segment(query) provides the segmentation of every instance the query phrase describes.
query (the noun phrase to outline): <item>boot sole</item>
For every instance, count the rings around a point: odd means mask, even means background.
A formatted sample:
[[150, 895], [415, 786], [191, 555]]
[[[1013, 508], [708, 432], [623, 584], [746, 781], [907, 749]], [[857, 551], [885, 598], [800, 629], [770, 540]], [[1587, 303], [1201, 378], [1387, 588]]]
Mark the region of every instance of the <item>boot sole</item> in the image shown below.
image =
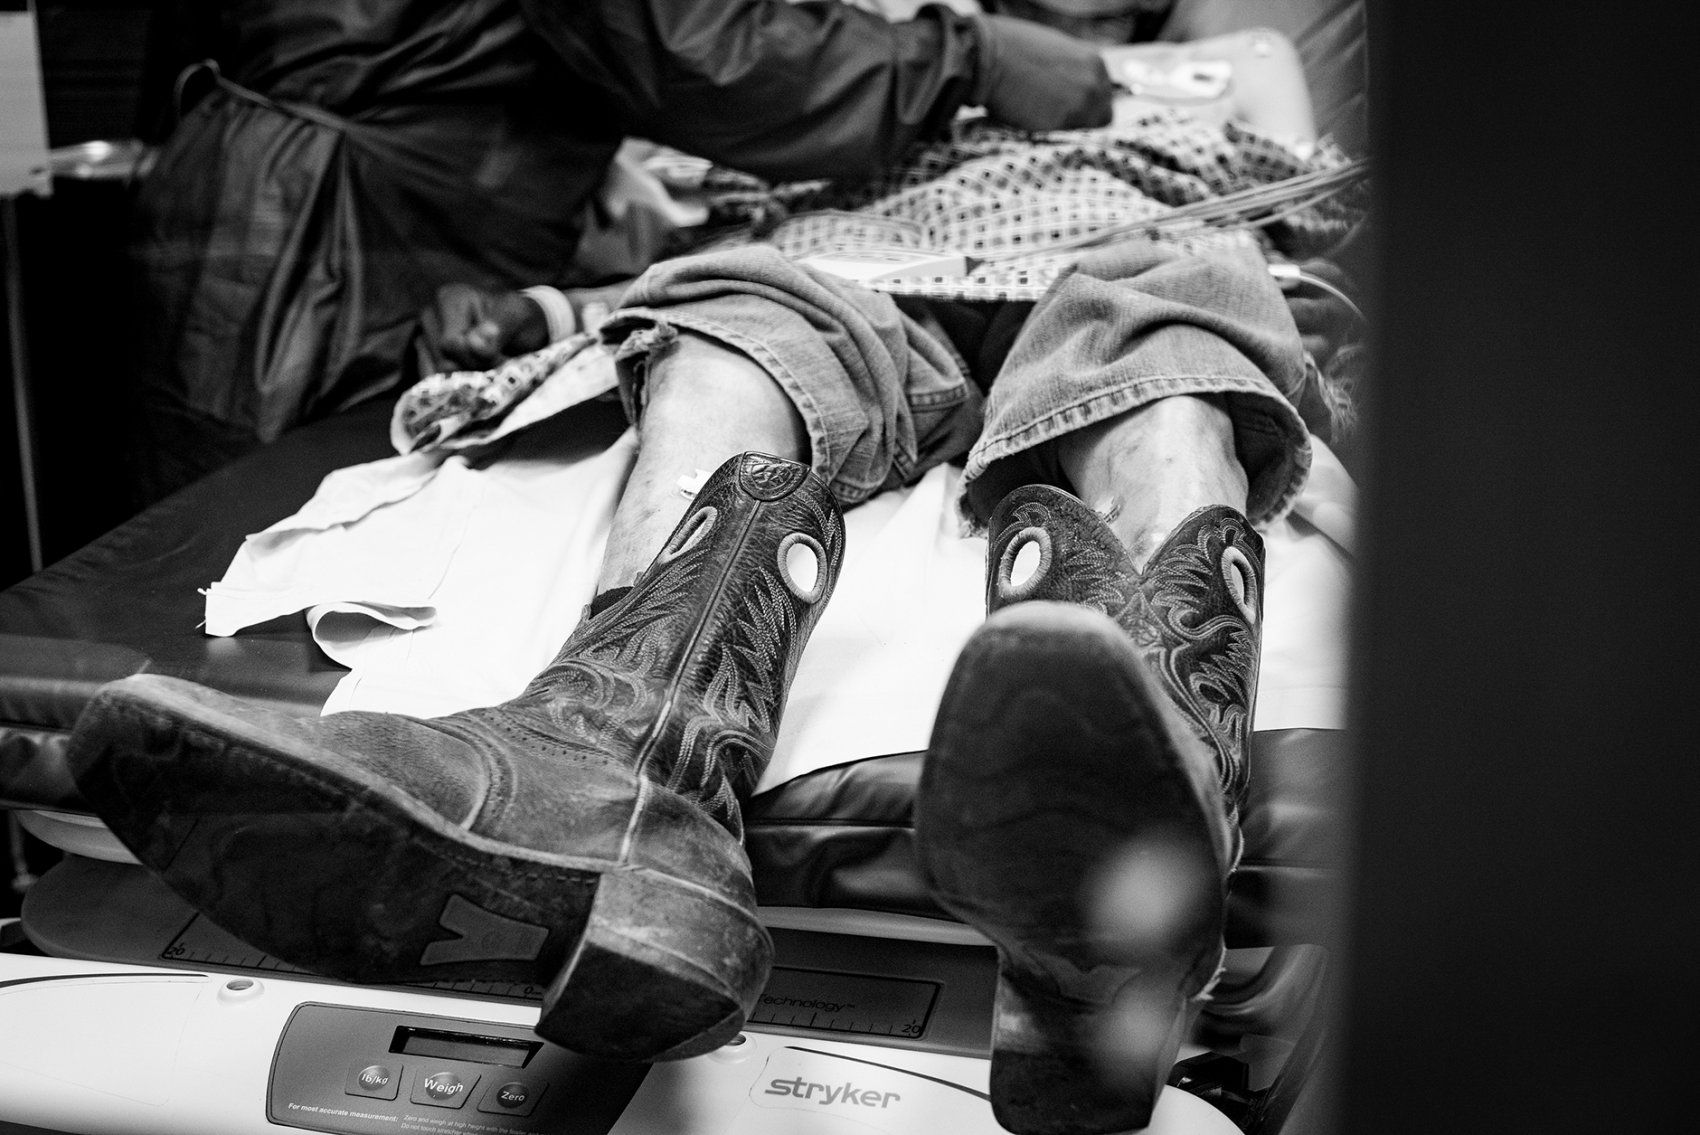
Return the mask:
[[662, 1059], [734, 1031], [765, 983], [772, 942], [753, 914], [688, 881], [606, 860], [536, 852], [467, 832], [421, 803], [351, 766], [339, 771], [320, 760], [289, 760], [261, 743], [250, 720], [175, 689], [172, 680], [141, 676], [108, 686], [89, 704], [72, 740], [71, 763], [79, 788], [103, 820], [142, 863], [209, 919], [250, 945], [292, 965], [350, 982], [388, 984], [471, 981], [520, 984], [544, 999], [539, 1034], [582, 1053], [626, 1060]]
[[[962, 651], [941, 702], [917, 803], [917, 851], [924, 880], [940, 905], [993, 940], [999, 957], [990, 1092], [998, 1122], [1018, 1135], [1123, 1131], [1146, 1126], [1187, 1026], [1187, 1006], [1220, 959], [1225, 849], [1209, 811], [1220, 791], [1203, 776], [1209, 758], [1181, 748], [1191, 740], [1125, 632], [1106, 616], [1076, 605], [1034, 601], [1006, 608], [989, 618]], [[1190, 888], [1161, 941], [1136, 952], [1095, 935], [1085, 911], [1081, 885], [1137, 835], [1156, 836], [1171, 868], [1210, 885]], [[1094, 1038], [1113, 1016], [1135, 1004], [1157, 1030], [1141, 1042], [1143, 1059], [1114, 1085], [1104, 1080]]]

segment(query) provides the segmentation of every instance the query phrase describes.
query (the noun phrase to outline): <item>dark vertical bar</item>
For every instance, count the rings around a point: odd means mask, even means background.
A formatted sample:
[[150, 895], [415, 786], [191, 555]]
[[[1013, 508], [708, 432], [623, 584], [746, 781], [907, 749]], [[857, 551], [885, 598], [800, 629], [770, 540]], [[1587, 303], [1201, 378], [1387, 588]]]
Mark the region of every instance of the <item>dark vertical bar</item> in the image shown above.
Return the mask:
[[1360, 755], [1347, 995], [1334, 1084], [1339, 1132], [1652, 1132], [1672, 1129], [1693, 1080], [1691, 1016], [1700, 999], [1687, 931], [1696, 894], [1700, 727], [1695, 708], [1697, 461], [1694, 385], [1700, 380], [1697, 227], [1691, 202], [1695, 55], [1686, 6], [1376, 2], [1371, 9], [1374, 144], [1383, 232], [1376, 381], [1371, 393], [1355, 699]]

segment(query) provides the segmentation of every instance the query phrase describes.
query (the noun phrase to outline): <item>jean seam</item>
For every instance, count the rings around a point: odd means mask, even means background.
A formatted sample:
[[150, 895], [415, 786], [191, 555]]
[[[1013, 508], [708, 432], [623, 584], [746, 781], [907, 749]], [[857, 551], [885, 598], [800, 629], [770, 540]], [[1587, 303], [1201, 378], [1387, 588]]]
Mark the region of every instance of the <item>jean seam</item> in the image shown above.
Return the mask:
[[905, 393], [905, 399], [911, 407], [929, 409], [945, 408], [966, 401], [968, 394], [966, 381], [953, 385], [950, 389], [931, 392]]

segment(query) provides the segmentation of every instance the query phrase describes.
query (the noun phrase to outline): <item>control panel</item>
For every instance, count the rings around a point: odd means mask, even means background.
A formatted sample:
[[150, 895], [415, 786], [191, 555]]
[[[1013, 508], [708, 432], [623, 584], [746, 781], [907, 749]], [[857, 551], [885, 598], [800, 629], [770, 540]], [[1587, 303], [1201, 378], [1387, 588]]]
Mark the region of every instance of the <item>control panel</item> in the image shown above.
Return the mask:
[[270, 1081], [268, 1116], [275, 1123], [312, 1130], [360, 1135], [367, 1132], [430, 1133], [434, 1135], [493, 1135], [512, 1132], [604, 1133], [610, 1129], [645, 1077], [647, 1066], [603, 1061], [578, 1055], [543, 1041], [525, 1027], [309, 1001], [295, 1008], [278, 1043]]

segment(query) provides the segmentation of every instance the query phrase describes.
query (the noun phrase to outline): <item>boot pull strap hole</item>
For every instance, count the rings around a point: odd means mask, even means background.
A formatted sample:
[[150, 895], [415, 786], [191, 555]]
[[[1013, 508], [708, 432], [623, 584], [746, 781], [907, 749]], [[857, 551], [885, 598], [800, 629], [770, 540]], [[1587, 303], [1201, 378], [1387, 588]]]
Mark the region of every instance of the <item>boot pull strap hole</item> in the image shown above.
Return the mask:
[[1052, 548], [1049, 533], [1039, 527], [1029, 527], [1018, 533], [1006, 546], [1000, 559], [998, 581], [1002, 597], [1007, 600], [1017, 600], [1025, 597], [1035, 589], [1049, 571], [1052, 555]]
[[712, 506], [705, 505], [690, 516], [684, 528], [676, 534], [674, 538], [658, 557], [658, 562], [662, 563], [671, 562], [698, 545], [712, 529], [717, 519], [717, 509]]
[[1237, 548], [1230, 546], [1223, 550], [1221, 570], [1224, 581], [1243, 617], [1254, 623], [1258, 622], [1259, 601], [1256, 572], [1246, 556]]
[[825, 550], [813, 538], [801, 533], [791, 533], [781, 542], [778, 556], [781, 575], [787, 586], [799, 599], [812, 604], [821, 596], [824, 580]]

